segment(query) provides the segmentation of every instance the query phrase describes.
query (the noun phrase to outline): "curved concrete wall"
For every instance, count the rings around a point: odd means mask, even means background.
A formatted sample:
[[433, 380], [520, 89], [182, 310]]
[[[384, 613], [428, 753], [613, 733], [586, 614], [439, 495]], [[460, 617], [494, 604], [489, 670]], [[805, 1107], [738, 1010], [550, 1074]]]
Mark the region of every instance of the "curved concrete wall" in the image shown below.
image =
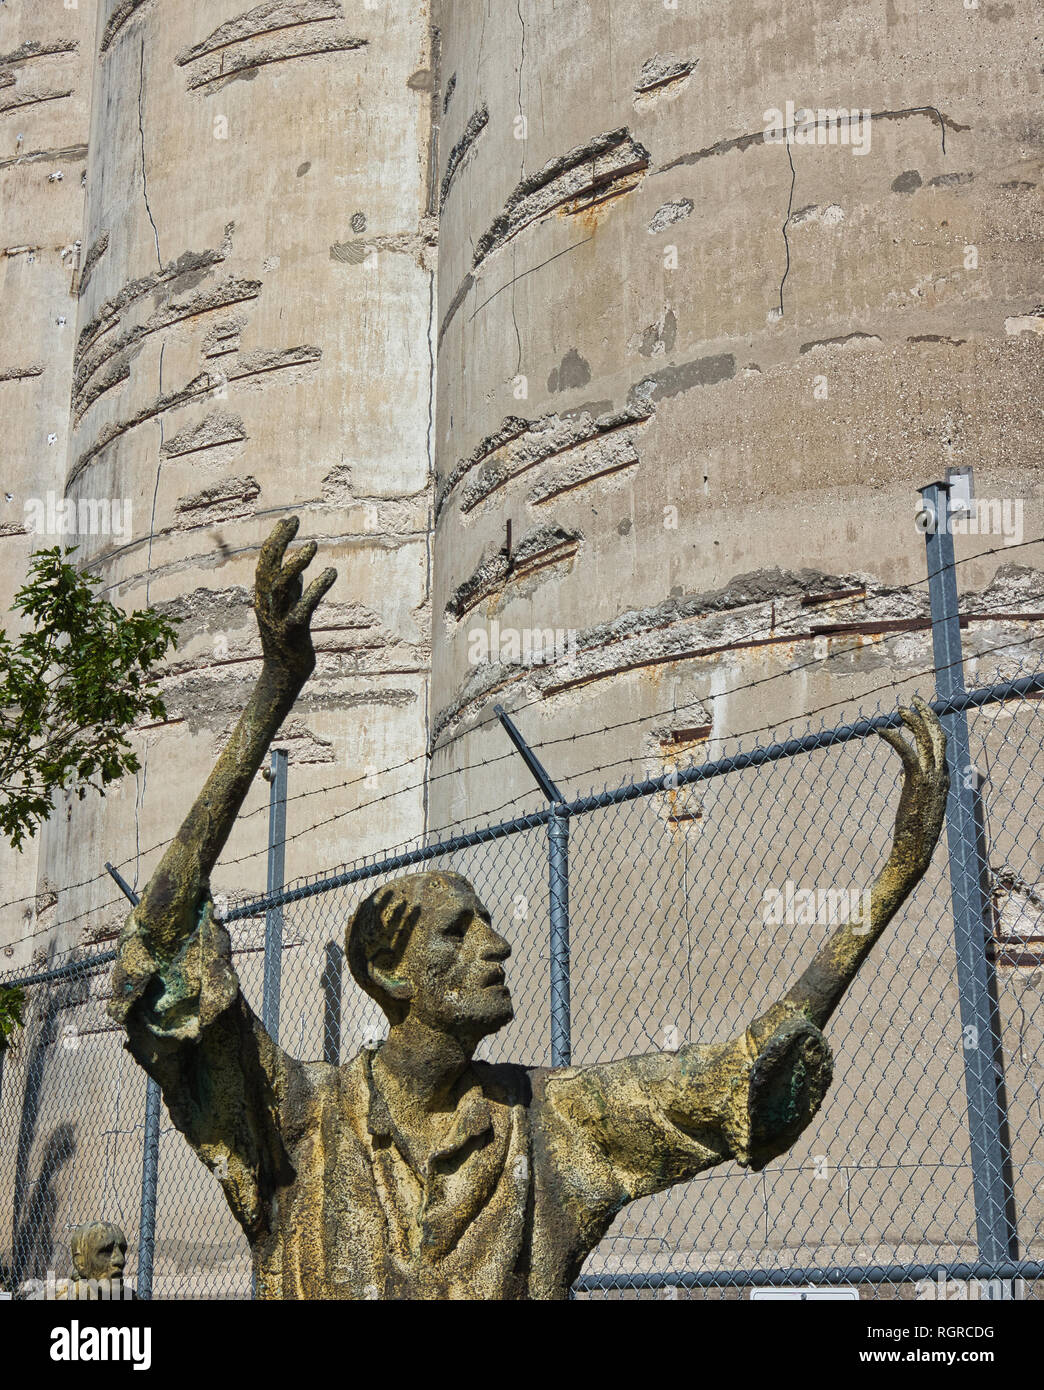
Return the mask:
[[[508, 746], [489, 709], [499, 697], [534, 742], [634, 720], [626, 729], [558, 744], [546, 754], [550, 772], [574, 790], [663, 764], [680, 749], [701, 755], [725, 735], [774, 724], [880, 685], [882, 670], [917, 671], [930, 663], [923, 635], [881, 649], [882, 623], [923, 618], [927, 592], [894, 590], [924, 577], [923, 538], [914, 523], [916, 489], [955, 465], [974, 464], [978, 495], [1022, 504], [1024, 537], [1040, 534], [1040, 77], [1026, 58], [1024, 13], [1007, 7], [893, 3], [674, 7], [634, 0], [608, 6], [497, 6], [476, 23], [472, 6], [447, 0], [442, 23], [445, 116], [440, 134], [441, 221], [432, 731], [436, 773], [468, 769], [432, 783], [433, 824], [494, 807], [532, 785], [519, 761], [483, 767]], [[962, 590], [984, 590], [984, 610], [1040, 609], [1041, 577], [994, 573], [1034, 553], [1016, 551], [962, 567]], [[552, 662], [527, 668], [516, 659], [551, 629]], [[994, 534], [957, 542], [960, 555], [1004, 545]], [[723, 693], [798, 666], [809, 668], [727, 697]], [[973, 623], [969, 640], [987, 643], [995, 624]]]
[[[100, 804], [92, 799], [57, 815], [40, 839], [41, 882], [74, 884], [166, 840], [190, 803], [250, 690], [260, 655], [249, 599], [258, 546], [279, 516], [298, 511], [302, 536], [319, 540], [317, 567], [333, 562], [341, 574], [318, 623], [319, 666], [280, 741], [291, 750], [290, 793], [332, 788], [290, 809], [287, 874], [316, 869], [417, 833], [422, 825], [429, 650], [428, 557], [434, 226], [428, 211], [432, 82], [429, 23], [424, 6], [370, 8], [333, 0], [215, 0], [174, 10], [145, 0], [105, 0], [91, 44], [94, 80], [79, 309], [67, 332], [75, 340], [69, 450], [56, 486], [75, 506], [119, 504], [119, 527], [100, 522], [78, 540], [111, 597], [127, 608], [152, 604], [184, 618], [180, 648], [163, 685], [172, 719], [161, 729], [140, 731], [143, 771]], [[126, 910], [105, 882], [61, 898], [32, 928], [67, 922], [61, 944], [113, 931]], [[243, 820], [225, 857], [254, 856], [216, 876], [215, 889], [232, 898], [264, 889], [265, 814]], [[124, 872], [142, 882], [156, 856], [141, 855]], [[260, 779], [246, 811], [267, 807], [268, 788]], [[339, 814], [343, 819], [309, 834], [311, 823]], [[346, 813], [383, 796], [369, 812]]]
[[[27, 558], [37, 541], [27, 531], [26, 501], [61, 498], [69, 436], [68, 411], [76, 331], [76, 293], [80, 261], [90, 100], [94, 61], [95, 5], [85, 0], [76, 8], [35, 5], [14, 0], [0, 8], [0, 316], [4, 327], [0, 343], [0, 611], [6, 615], [15, 592], [25, 580]], [[4, 844], [0, 844], [0, 901], [27, 899], [4, 911], [0, 939], [6, 953], [0, 961], [5, 967], [16, 963], [13, 942], [34, 929], [37, 843], [31, 842], [17, 855]]]

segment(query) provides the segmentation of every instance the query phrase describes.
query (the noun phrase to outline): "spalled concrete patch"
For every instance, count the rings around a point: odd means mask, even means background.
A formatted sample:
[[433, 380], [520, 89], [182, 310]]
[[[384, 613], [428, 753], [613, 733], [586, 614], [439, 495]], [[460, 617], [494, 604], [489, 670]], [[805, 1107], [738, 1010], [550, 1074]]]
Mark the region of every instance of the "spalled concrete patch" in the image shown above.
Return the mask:
[[[223, 282], [180, 299], [169, 299], [145, 320], [113, 338], [107, 334], [101, 339], [95, 339], [87, 350], [78, 353], [74, 361], [73, 388], [73, 415], [77, 424], [100, 394], [129, 375], [128, 361], [120, 359], [137, 349], [146, 337], [185, 321], [257, 298], [261, 290], [261, 281], [229, 277]], [[111, 362], [115, 364], [100, 382], [92, 382], [92, 378]]]
[[[551, 464], [531, 500], [547, 500], [558, 488], [566, 471], [575, 468], [570, 487], [598, 476], [638, 462], [632, 438], [609, 442], [608, 454], [603, 450], [610, 436], [643, 422], [653, 413], [651, 405], [636, 400], [621, 411], [611, 411], [596, 417], [586, 408], [564, 415], [554, 413], [532, 421], [517, 417], [507, 417], [497, 431], [484, 439], [470, 456], [461, 460], [442, 482], [437, 495], [437, 507], [440, 511], [450, 493], [467, 478], [460, 504], [461, 512], [466, 514], [508, 482], [538, 465]], [[621, 459], [619, 450], [630, 449], [626, 459]]]
[[364, 265], [371, 255], [382, 252], [411, 255], [425, 271], [434, 271], [437, 243], [437, 223], [435, 218], [427, 217], [421, 220], [420, 230], [415, 233], [376, 235], [332, 244], [330, 248], [330, 259], [340, 263], [351, 265]]
[[663, 95], [680, 90], [686, 83], [699, 62], [698, 57], [678, 57], [674, 55], [655, 54], [643, 63], [633, 91], [634, 106], [641, 110]]
[[[2, 114], [40, 104], [61, 100], [73, 95], [73, 89], [54, 89], [35, 92], [17, 92], [9, 98], [0, 98], [0, 114]], [[0, 89], [14, 85], [14, 82], [0, 82]]]
[[255, 478], [248, 476], [244, 478], [230, 478], [210, 485], [194, 495], [180, 499], [176, 502], [174, 530], [192, 529], [252, 515], [262, 488]]
[[509, 590], [513, 594], [521, 590], [531, 593], [537, 573], [544, 579], [571, 568], [583, 540], [578, 532], [570, 532], [556, 525], [548, 525], [536, 529], [523, 538], [509, 556], [505, 547], [490, 555], [484, 556], [474, 573], [461, 583], [450, 597], [445, 610], [446, 618], [455, 623], [484, 602], [492, 612], [498, 611]]
[[351, 34], [340, 20], [343, 14], [341, 5], [334, 0], [268, 0], [215, 29], [202, 41], [180, 52], [175, 60], [179, 66], [192, 68], [187, 82], [189, 90], [216, 89], [216, 85], [238, 77], [252, 76], [258, 68], [297, 58], [362, 49], [368, 45], [368, 40]]
[[46, 368], [38, 363], [25, 366], [0, 369], [0, 383], [25, 380], [41, 376]]
[[799, 351], [802, 354], [818, 350], [835, 348], [849, 349], [863, 345], [875, 345], [880, 344], [881, 340], [878, 336], [859, 331], [855, 331], [848, 334], [821, 340], [810, 341], [801, 345]]
[[69, 472], [66, 482], [66, 490], [106, 447], [128, 432], [144, 423], [226, 387], [233, 383], [240, 389], [265, 389], [267, 374], [286, 370], [292, 379], [299, 379], [301, 374], [310, 372], [321, 357], [321, 349], [308, 345], [284, 349], [258, 349], [242, 355], [223, 373], [205, 371], [174, 391], [159, 396], [144, 405], [131, 417], [113, 421], [102, 430], [92, 445], [79, 455]]
[[103, 31], [100, 43], [100, 53], [104, 55], [127, 23], [134, 17], [136, 13], [151, 2], [151, 0], [117, 0]]
[[655, 212], [648, 225], [648, 232], [653, 235], [689, 216], [694, 209], [694, 202], [686, 197], [663, 203]]
[[41, 57], [55, 56], [74, 53], [79, 47], [77, 41], [60, 39], [43, 43], [31, 40], [25, 41], [17, 48], [5, 54], [0, 54], [0, 70], [20, 66], [28, 61]]
[[[190, 639], [204, 633], [222, 633], [250, 627], [252, 623], [252, 592], [240, 585], [221, 590], [215, 590], [199, 587], [185, 595], [154, 605], [162, 615], [178, 621], [179, 646], [184, 649]], [[251, 630], [248, 635], [252, 641], [254, 636]]]
[[476, 245], [472, 267], [477, 268], [484, 259], [533, 223], [555, 212], [576, 213], [633, 190], [642, 180], [650, 164], [650, 153], [633, 138], [626, 127], [602, 134], [546, 163], [542, 168], [519, 182], [502, 211]]
[[[309, 728], [305, 720], [293, 714], [281, 726], [272, 746], [287, 751], [288, 761], [295, 766], [328, 764], [337, 761], [336, 748], [334, 742], [321, 736]], [[234, 728], [236, 720], [230, 720], [213, 740], [214, 755], [216, 759]], [[257, 775], [262, 778], [266, 769], [262, 769]]]
[[1007, 317], [1004, 322], [1005, 332], [1009, 335], [1018, 335], [1025, 333], [1040, 335], [1044, 334], [1044, 307], [1030, 314]]
[[92, 243], [85, 254], [77, 287], [77, 293], [82, 295], [96, 266], [108, 248], [109, 242], [109, 231], [103, 231]]
[[841, 612], [863, 619], [871, 602], [890, 618], [900, 604], [903, 618], [925, 619], [928, 595], [920, 592], [879, 590], [883, 601], [868, 598], [868, 581], [856, 575], [829, 575], [811, 568], [792, 571], [768, 569], [738, 576], [722, 588], [702, 594], [672, 597], [647, 609], [629, 611], [610, 621], [578, 632], [569, 652], [549, 663], [521, 671], [517, 665], [481, 664], [468, 673], [455, 701], [437, 714], [433, 723], [432, 746], [445, 734], [454, 734], [473, 711], [484, 707], [494, 693], [523, 681], [534, 691], [549, 695], [580, 688], [592, 682], [677, 661], [689, 661], [755, 645], [806, 640], [812, 636], [810, 614], [817, 616], [830, 604], [834, 618]]
[[445, 203], [452, 184], [470, 151], [489, 121], [489, 109], [484, 103], [469, 119], [461, 136], [450, 151], [440, 188], [439, 204], [440, 212]]
[[845, 219], [845, 213], [839, 204], [830, 204], [824, 207], [816, 205], [809, 205], [792, 213], [789, 220], [789, 227], [793, 228], [807, 222], [817, 223], [824, 226], [839, 226]]
[[205, 417], [196, 424], [185, 428], [165, 441], [162, 452], [165, 457], [177, 457], [240, 443], [246, 440], [247, 436], [241, 416], [217, 412]]
[[160, 270], [128, 282], [114, 296], [103, 302], [94, 316], [81, 331], [78, 337], [76, 351], [77, 360], [82, 359], [98, 337], [118, 327], [121, 315], [132, 304], [163, 286], [187, 278], [194, 283], [179, 286], [182, 291], [192, 288], [204, 274], [231, 255], [234, 224], [229, 222], [224, 229], [224, 237], [221, 247], [197, 252], [187, 251]]

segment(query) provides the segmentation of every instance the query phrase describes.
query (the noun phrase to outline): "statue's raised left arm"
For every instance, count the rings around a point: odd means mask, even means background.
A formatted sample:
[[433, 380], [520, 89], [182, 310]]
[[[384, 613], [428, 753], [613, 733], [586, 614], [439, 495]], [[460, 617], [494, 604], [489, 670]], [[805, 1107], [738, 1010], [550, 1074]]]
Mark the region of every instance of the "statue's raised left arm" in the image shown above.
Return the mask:
[[328, 568], [304, 590], [302, 575], [317, 550], [313, 542], [284, 558], [299, 525], [296, 516], [280, 522], [262, 546], [257, 565], [254, 604], [264, 659], [254, 691], [223, 752], [121, 931], [109, 1014], [126, 1028], [130, 1053], [160, 1085], [174, 1123], [220, 1179], [234, 1213], [252, 1237], [263, 1230], [269, 1198], [286, 1175], [286, 1160], [276, 1120], [281, 1091], [286, 1085], [286, 1057], [267, 1035], [242, 995], [232, 963], [228, 932], [214, 917], [209, 878], [265, 753], [316, 663], [309, 626], [313, 612], [337, 575]]

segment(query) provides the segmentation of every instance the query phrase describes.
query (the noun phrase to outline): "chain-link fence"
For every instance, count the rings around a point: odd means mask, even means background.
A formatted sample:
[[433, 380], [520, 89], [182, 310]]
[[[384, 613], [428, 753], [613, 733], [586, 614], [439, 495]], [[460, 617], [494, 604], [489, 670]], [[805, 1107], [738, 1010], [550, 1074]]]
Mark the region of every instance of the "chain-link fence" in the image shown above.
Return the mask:
[[[1044, 1276], [1043, 1002], [1044, 958], [1044, 739], [1042, 642], [1021, 624], [1016, 640], [983, 645], [975, 657], [980, 687], [967, 693], [941, 639], [957, 616], [932, 606], [936, 640], [935, 704], [948, 730], [952, 788], [946, 828], [926, 876], [872, 953], [827, 1029], [835, 1054], [835, 1081], [817, 1118], [791, 1149], [756, 1175], [729, 1164], [624, 1209], [584, 1266], [578, 1296], [738, 1296], [755, 1284], [847, 1284], [872, 1297], [1038, 1296]], [[894, 705], [929, 680], [890, 681], [888, 698], [857, 721], [706, 759], [710, 736], [655, 778], [589, 796], [287, 887], [227, 913], [242, 990], [263, 1016], [267, 959], [269, 1023], [292, 1055], [344, 1063], [383, 1035], [385, 1019], [344, 968], [343, 934], [357, 901], [385, 879], [419, 868], [449, 867], [467, 876], [514, 948], [508, 969], [516, 1016], [478, 1055], [536, 1065], [583, 1064], [732, 1036], [786, 988], [840, 919], [858, 910], [889, 849], [902, 765], [874, 731], [899, 724]], [[66, 1266], [69, 1227], [103, 1218], [145, 1237], [153, 1297], [250, 1297], [249, 1249], [217, 1185], [161, 1111], [156, 1164], [146, 1141], [146, 1081], [104, 1011], [112, 953], [86, 950], [23, 976], [26, 1022], [0, 1073], [0, 1286], [13, 1290]], [[279, 1018], [271, 1017], [273, 972], [279, 976]]]

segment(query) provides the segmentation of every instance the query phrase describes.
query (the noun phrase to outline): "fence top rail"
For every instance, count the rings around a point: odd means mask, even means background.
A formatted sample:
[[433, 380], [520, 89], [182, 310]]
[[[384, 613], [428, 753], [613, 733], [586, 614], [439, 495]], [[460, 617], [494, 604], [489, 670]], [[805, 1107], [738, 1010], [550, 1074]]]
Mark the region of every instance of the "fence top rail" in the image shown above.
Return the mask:
[[[268, 910], [358, 882], [544, 824], [554, 817], [578, 815], [749, 768], [815, 751], [884, 730], [902, 728], [901, 715], [896, 711], [733, 754], [702, 764], [578, 798], [424, 846], [256, 898], [229, 910], [220, 919], [229, 922], [258, 915]], [[1044, 671], [1032, 675], [994, 684], [929, 702], [932, 709], [941, 716], [1044, 691]]]

